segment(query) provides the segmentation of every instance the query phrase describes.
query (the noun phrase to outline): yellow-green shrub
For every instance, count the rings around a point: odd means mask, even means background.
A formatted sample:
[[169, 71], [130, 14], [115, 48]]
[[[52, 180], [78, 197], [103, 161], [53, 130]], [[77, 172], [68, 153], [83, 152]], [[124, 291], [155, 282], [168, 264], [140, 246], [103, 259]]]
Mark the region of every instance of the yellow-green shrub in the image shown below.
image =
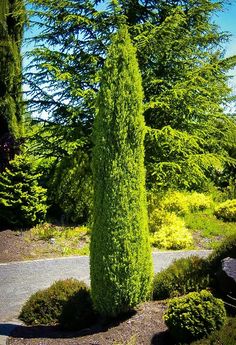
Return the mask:
[[151, 236], [151, 241], [153, 245], [159, 248], [168, 249], [180, 249], [187, 248], [191, 246], [193, 242], [192, 235], [186, 227], [184, 221], [178, 217], [173, 213], [167, 213], [165, 221], [160, 227], [158, 231], [154, 232]]
[[200, 292], [191, 292], [183, 297], [175, 298], [169, 301], [168, 309], [164, 316], [165, 322], [174, 338], [178, 341], [183, 342], [188, 342], [193, 340], [202, 338], [221, 328], [226, 320], [226, 313], [223, 301], [214, 297], [209, 291], [203, 290]]
[[184, 215], [189, 212], [193, 212], [206, 209], [211, 207], [212, 205], [212, 198], [202, 193], [192, 192], [191, 193], [176, 191], [171, 191], [173, 192], [168, 192], [164, 198], [163, 199], [161, 204], [161, 208], [167, 211], [176, 213], [176, 214], [180, 215]]
[[232, 199], [234, 200], [228, 200], [218, 205], [215, 209], [214, 213], [216, 217], [222, 219], [226, 221], [236, 221], [236, 199]]
[[153, 210], [149, 217], [149, 231], [152, 233], [154, 233], [159, 230], [161, 226], [166, 225], [172, 224], [173, 223], [171, 220], [173, 213], [168, 212], [164, 210], [156, 208], [156, 209]]
[[170, 212], [173, 212], [179, 215], [183, 215], [187, 213], [188, 211], [188, 207], [186, 194], [182, 192], [175, 191], [173, 192], [168, 192], [164, 198], [163, 198], [161, 206], [162, 208], [163, 209]]
[[211, 207], [213, 203], [212, 198], [209, 196], [202, 193], [193, 192], [193, 193], [186, 195], [187, 203], [188, 203], [188, 207], [191, 212], [202, 210], [204, 210]]

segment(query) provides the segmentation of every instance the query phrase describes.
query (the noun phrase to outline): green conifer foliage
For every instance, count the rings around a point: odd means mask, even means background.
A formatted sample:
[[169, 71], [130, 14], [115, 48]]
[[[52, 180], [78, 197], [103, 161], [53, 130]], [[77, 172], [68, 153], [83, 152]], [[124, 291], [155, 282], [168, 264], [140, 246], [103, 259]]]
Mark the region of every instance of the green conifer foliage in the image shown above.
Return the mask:
[[5, 226], [18, 227], [29, 227], [32, 225], [42, 222], [45, 218], [47, 209], [46, 202], [46, 189], [39, 186], [38, 182], [40, 175], [36, 173], [33, 165], [31, 159], [23, 155], [16, 155], [14, 160], [10, 161], [10, 164], [0, 176], [0, 223], [1, 227]]
[[143, 95], [140, 74], [134, 48], [131, 43], [127, 29], [124, 25], [114, 37], [110, 47], [101, 80], [101, 87], [98, 98], [98, 112], [94, 126], [94, 134], [95, 146], [93, 152], [93, 164], [95, 193], [94, 198], [94, 222], [91, 241], [91, 282], [92, 296], [95, 307], [100, 314], [106, 317], [119, 315], [130, 310], [140, 302], [146, 299], [150, 296], [152, 281], [152, 261], [148, 235], [145, 184], [144, 151], [143, 143], [145, 132], [145, 125], [143, 116], [142, 101]]
[[21, 78], [22, 68], [20, 51], [22, 39], [24, 20], [25, 22], [25, 12], [23, 0], [1, 0], [0, 13], [0, 171], [3, 170], [8, 163], [13, 157], [15, 152], [16, 140], [22, 136], [22, 115], [23, 109], [22, 105]]

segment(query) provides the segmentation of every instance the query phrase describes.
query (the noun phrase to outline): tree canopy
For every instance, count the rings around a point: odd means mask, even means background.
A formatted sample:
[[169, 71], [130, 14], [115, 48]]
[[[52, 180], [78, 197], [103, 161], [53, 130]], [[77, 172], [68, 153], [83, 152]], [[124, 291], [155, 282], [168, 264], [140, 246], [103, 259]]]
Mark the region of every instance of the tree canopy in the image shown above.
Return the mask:
[[38, 114], [43, 111], [47, 111], [48, 117], [40, 128], [43, 133], [38, 135], [38, 153], [57, 157], [58, 161], [67, 157], [73, 157], [78, 152], [89, 154], [87, 171], [90, 179], [89, 168], [92, 144], [91, 135], [96, 108], [95, 100], [99, 91], [100, 71], [104, 64], [111, 37], [120, 22], [127, 24], [132, 41], [137, 50], [137, 56], [142, 77], [144, 93], [144, 116], [149, 129], [146, 136], [145, 145], [146, 151], [145, 162], [147, 170], [147, 188], [168, 188], [172, 187], [188, 189], [204, 189], [207, 181], [213, 177], [215, 171], [223, 171], [226, 163], [230, 167], [234, 162], [229, 149], [229, 139], [235, 131], [235, 121], [225, 113], [225, 107], [235, 100], [228, 85], [230, 69], [236, 65], [235, 55], [225, 59], [222, 45], [229, 40], [229, 35], [220, 31], [213, 21], [211, 17], [225, 6], [226, 1], [197, 0], [133, 1], [97, 1], [89, 0], [82, 2], [71, 0], [29, 0], [32, 19], [38, 27], [37, 46], [34, 50], [31, 59], [30, 70], [24, 75], [31, 89], [29, 97], [32, 111]]

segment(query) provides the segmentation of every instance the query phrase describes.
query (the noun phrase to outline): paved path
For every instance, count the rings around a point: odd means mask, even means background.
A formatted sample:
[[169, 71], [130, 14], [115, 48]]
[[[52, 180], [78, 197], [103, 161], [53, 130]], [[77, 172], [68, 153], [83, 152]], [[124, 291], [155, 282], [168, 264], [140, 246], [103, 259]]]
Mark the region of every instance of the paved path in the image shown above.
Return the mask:
[[[17, 262], [0, 264], [0, 323], [7, 322], [16, 319], [23, 304], [29, 297], [33, 293], [40, 289], [50, 286], [55, 280], [73, 277], [86, 282], [89, 283], [89, 258], [86, 256], [81, 256], [79, 257], [71, 257], [21, 262]], [[168, 266], [174, 259], [191, 255], [207, 256], [210, 251], [176, 251], [174, 252], [153, 252], [154, 266], [155, 273]]]

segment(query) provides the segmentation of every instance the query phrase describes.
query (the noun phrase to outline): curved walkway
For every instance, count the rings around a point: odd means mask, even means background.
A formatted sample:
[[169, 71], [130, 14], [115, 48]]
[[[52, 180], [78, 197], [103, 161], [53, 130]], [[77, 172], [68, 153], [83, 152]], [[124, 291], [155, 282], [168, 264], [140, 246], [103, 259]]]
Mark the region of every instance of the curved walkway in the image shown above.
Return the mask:
[[[46, 259], [31, 261], [4, 263], [0, 264], [0, 345], [6, 345], [7, 337], [20, 321], [16, 320], [21, 308], [30, 295], [40, 289], [46, 288], [52, 284], [55, 280], [73, 277], [84, 281], [89, 284], [89, 257], [85, 256], [78, 256], [76, 257], [67, 257], [52, 259]], [[164, 252], [153, 252], [154, 271], [158, 272], [169, 266], [172, 261], [176, 259], [193, 255], [204, 257], [208, 256], [210, 252], [209, 250], [201, 250], [197, 251], [186, 251]]]
[[[51, 285], [55, 280], [73, 277], [86, 282], [89, 283], [89, 257], [85, 256], [78, 256], [76, 257], [67, 257], [52, 259], [45, 259], [32, 261], [14, 262], [0, 264], [0, 323], [12, 321], [12, 320], [16, 319], [22, 306], [32, 293], [36, 292], [37, 290], [45, 288]], [[186, 251], [164, 252], [153, 252], [154, 268], [155, 272], [158, 272], [168, 266], [175, 259], [192, 255], [198, 255], [204, 257], [208, 255], [210, 251], [204, 250], [198, 251]]]

